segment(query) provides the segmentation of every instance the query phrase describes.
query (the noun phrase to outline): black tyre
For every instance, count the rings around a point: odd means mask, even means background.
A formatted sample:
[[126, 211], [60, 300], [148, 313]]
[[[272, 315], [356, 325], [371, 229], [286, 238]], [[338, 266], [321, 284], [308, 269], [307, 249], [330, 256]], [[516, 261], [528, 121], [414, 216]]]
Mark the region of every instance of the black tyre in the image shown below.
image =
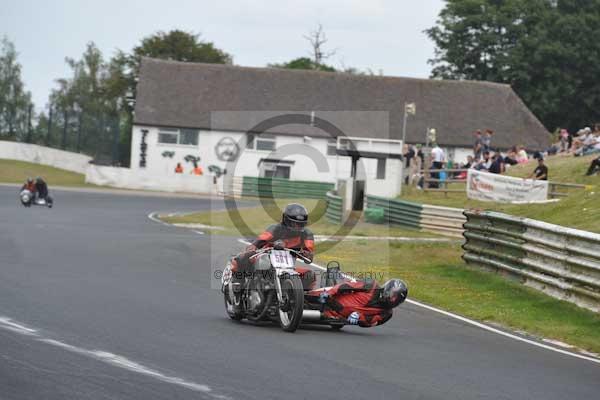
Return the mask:
[[235, 312], [233, 308], [233, 304], [230, 301], [228, 293], [229, 288], [224, 289], [224, 300], [226, 312], [231, 319], [237, 321], [241, 321], [239, 320], [243, 319], [243, 314], [239, 312]]
[[284, 303], [280, 308], [279, 313], [280, 325], [283, 330], [287, 332], [292, 332], [296, 331], [300, 324], [302, 319], [304, 300], [304, 295], [302, 283], [298, 276], [289, 276], [281, 279], [282, 296]]
[[330, 325], [332, 329], [332, 330], [336, 331], [340, 331], [344, 326], [344, 324], [332, 324]]

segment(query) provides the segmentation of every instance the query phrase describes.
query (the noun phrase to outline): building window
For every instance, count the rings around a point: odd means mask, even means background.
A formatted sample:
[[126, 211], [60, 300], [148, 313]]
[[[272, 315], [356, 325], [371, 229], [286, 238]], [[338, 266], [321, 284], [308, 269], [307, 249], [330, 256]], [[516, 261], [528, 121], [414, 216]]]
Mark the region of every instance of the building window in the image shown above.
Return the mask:
[[327, 155], [337, 155], [337, 140], [335, 139], [329, 139], [327, 145]]
[[271, 151], [275, 150], [276, 144], [274, 135], [266, 134], [263, 133], [256, 138], [256, 150]]
[[263, 133], [259, 135], [249, 134], [247, 135], [246, 144], [246, 148], [248, 149], [264, 151], [274, 151], [276, 147], [276, 140], [275, 135]]
[[381, 158], [377, 159], [377, 166], [376, 179], [381, 180], [385, 179], [386, 159], [384, 158]]
[[179, 138], [179, 144], [186, 145], [192, 145], [197, 146], [198, 144], [198, 130], [188, 129], [183, 129], [180, 131]]
[[183, 129], [179, 130], [175, 129], [170, 129], [162, 128], [159, 132], [158, 138], [158, 142], [164, 144], [177, 144], [181, 145], [194, 146], [198, 145], [198, 139], [199, 131], [192, 129]]
[[162, 130], [159, 132], [158, 141], [159, 143], [170, 144], [177, 144], [178, 142], [178, 131], [176, 130], [168, 130], [164, 129], [166, 130]]

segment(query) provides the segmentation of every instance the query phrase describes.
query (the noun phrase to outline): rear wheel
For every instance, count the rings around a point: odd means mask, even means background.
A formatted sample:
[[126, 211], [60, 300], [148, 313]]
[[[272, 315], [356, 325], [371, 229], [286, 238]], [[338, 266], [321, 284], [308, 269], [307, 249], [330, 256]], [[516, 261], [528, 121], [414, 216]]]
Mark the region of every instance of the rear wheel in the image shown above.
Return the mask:
[[303, 312], [304, 300], [304, 295], [302, 283], [298, 276], [292, 275], [281, 279], [282, 299], [284, 304], [280, 304], [279, 316], [281, 328], [287, 332], [294, 332], [299, 326], [301, 322]]
[[340, 331], [344, 326], [344, 324], [332, 324], [330, 325], [332, 329], [332, 330], [336, 331]]

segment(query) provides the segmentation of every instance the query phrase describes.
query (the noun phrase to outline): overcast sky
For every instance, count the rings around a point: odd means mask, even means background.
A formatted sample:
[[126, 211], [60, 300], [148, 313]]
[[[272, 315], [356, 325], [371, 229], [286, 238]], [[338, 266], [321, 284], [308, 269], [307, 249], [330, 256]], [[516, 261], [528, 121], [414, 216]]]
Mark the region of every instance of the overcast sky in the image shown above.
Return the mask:
[[263, 66], [269, 63], [285, 61], [308, 54], [309, 46], [303, 36], [321, 23], [329, 40], [326, 47], [337, 52], [328, 62], [337, 67], [350, 66], [365, 70], [369, 68], [377, 73], [381, 70], [386, 75], [427, 78], [431, 69], [426, 61], [433, 56], [433, 45], [422, 31], [433, 25], [443, 5], [443, 0], [398, 1], [390, 0], [307, 0], [301, 1], [267, 0], [208, 1], [198, 0], [113, 0], [91, 1], [69, 0], [3, 0], [0, 9], [0, 35], [6, 35], [16, 45], [27, 90], [31, 90], [37, 110], [45, 105], [55, 79], [66, 76], [69, 72], [64, 60], [65, 56], [79, 58], [87, 42], [94, 41], [107, 59], [118, 49], [128, 51], [144, 37], [160, 30], [179, 29], [201, 33], [203, 39], [214, 42], [216, 46], [231, 54], [236, 65]]

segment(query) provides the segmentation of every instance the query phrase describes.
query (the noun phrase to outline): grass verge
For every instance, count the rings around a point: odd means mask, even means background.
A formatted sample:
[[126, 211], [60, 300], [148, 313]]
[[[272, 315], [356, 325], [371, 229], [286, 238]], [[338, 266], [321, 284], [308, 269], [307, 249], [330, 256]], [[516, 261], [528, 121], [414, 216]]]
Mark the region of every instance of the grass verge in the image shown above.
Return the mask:
[[364, 241], [343, 242], [316, 257], [316, 262], [324, 265], [330, 260], [339, 260], [343, 270], [373, 275], [382, 280], [391, 277], [399, 277], [406, 281], [409, 287], [409, 297], [476, 320], [500, 324], [515, 330], [522, 330], [535, 335], [562, 341], [586, 350], [600, 353], [600, 315], [580, 308], [570, 303], [555, 299], [519, 283], [488, 272], [466, 266], [460, 258], [462, 252], [460, 246], [455, 244], [419, 244]]
[[[232, 215], [227, 211], [210, 211], [170, 217], [164, 216], [159, 217], [167, 223], [192, 223], [223, 227], [226, 229], [211, 232], [220, 234], [250, 236], [238, 227], [245, 224], [251, 229], [254, 235], [259, 233], [269, 225], [281, 221], [281, 211], [285, 205], [291, 202], [299, 202], [305, 205], [309, 211], [310, 228], [316, 235], [334, 235], [340, 231], [340, 226], [327, 221], [325, 214], [326, 204], [324, 200], [306, 199], [276, 199], [275, 202], [265, 206], [261, 205], [254, 207], [239, 209], [239, 216]], [[361, 221], [356, 224], [346, 235], [369, 236], [435, 237], [435, 235], [415, 230], [366, 223]]]
[[56, 168], [50, 166], [19, 161], [14, 160], [0, 159], [0, 182], [5, 183], [23, 183], [29, 177], [41, 176], [51, 186], [93, 186], [85, 184], [85, 175]]

